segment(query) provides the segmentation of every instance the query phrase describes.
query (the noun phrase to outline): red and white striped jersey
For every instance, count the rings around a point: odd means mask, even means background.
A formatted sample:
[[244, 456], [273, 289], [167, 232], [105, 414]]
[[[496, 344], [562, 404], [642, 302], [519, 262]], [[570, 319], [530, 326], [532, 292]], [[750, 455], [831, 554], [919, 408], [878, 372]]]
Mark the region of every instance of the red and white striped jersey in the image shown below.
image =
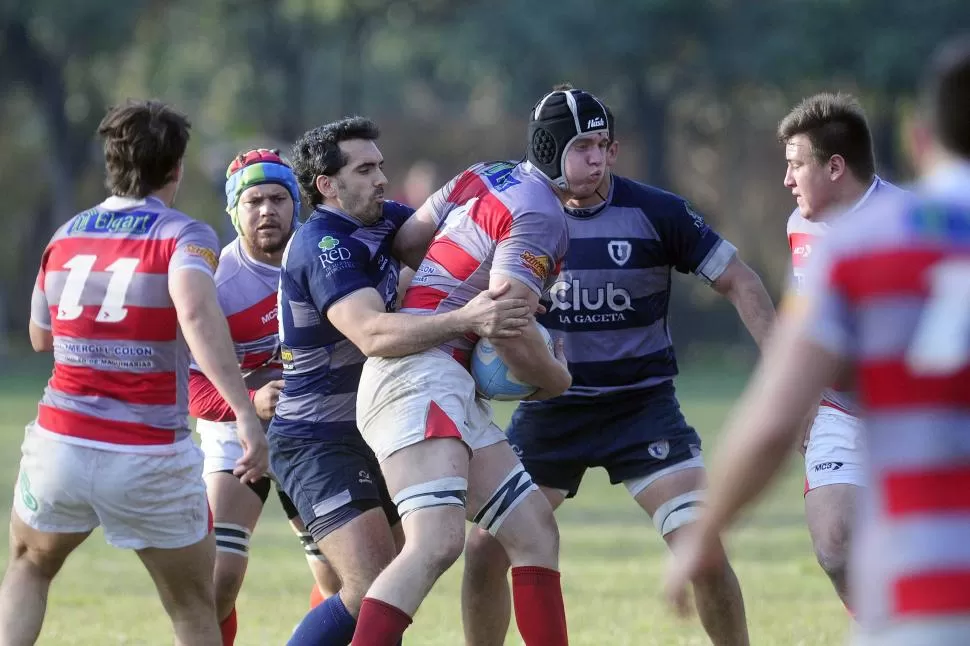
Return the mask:
[[[787, 235], [792, 257], [792, 276], [796, 290], [800, 288], [805, 276], [805, 269], [811, 261], [813, 251], [818, 248], [820, 242], [828, 233], [832, 225], [829, 220], [810, 221], [801, 216], [800, 209], [796, 208], [789, 217], [787, 224]], [[849, 414], [855, 415], [858, 411], [851, 392], [843, 388], [828, 388], [823, 392], [822, 404], [835, 408]], [[839, 214], [840, 217], [856, 211], [868, 203], [871, 198], [883, 196], [902, 190], [876, 176], [862, 197], [849, 209]]]
[[[429, 198], [428, 203], [439, 223], [439, 230], [404, 297], [401, 312], [426, 315], [456, 310], [487, 288], [491, 274], [507, 275], [524, 283], [539, 295], [546, 291], [557, 276], [569, 242], [566, 218], [563, 206], [549, 184], [529, 163], [495, 162], [476, 164], [456, 177]], [[466, 366], [477, 338], [470, 334], [443, 345], [441, 349]]]
[[64, 441], [116, 451], [144, 453], [169, 453], [179, 441], [191, 441], [187, 417], [189, 357], [169, 293], [168, 280], [170, 273], [191, 268], [207, 275], [199, 280], [211, 280], [218, 263], [218, 241], [212, 228], [166, 206], [157, 198], [135, 199], [114, 197], [72, 218], [56, 232], [44, 253], [32, 298], [31, 321], [53, 333], [54, 371], [39, 405], [37, 424]]
[[879, 636], [880, 644], [966, 644], [970, 628], [970, 170], [970, 166], [948, 170], [929, 179], [915, 192], [876, 197], [856, 214], [836, 224], [804, 282], [811, 339], [850, 360], [856, 371], [859, 400], [866, 428], [870, 486], [863, 492], [862, 514], [854, 534], [852, 586], [863, 632]]
[[[241, 240], [237, 238], [223, 248], [215, 277], [219, 302], [228, 322], [230, 332], [242, 372], [246, 375], [259, 371], [259, 381], [250, 384], [250, 397], [265, 382], [282, 378], [282, 365], [279, 354], [277, 307], [280, 268], [259, 262], [249, 257], [242, 247]], [[197, 365], [193, 361], [190, 379], [190, 412], [194, 417], [211, 422], [231, 422], [235, 420], [233, 411]]]

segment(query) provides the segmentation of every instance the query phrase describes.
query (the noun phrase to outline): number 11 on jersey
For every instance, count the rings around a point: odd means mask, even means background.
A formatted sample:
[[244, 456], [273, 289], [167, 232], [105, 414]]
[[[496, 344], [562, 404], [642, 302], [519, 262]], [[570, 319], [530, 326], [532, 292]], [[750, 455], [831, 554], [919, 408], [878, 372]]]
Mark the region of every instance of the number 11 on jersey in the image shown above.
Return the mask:
[[[128, 289], [132, 281], [139, 262], [139, 258], [120, 258], [105, 268], [111, 275], [106, 287], [103, 299], [95, 320], [101, 323], [116, 323], [125, 319], [129, 310], [124, 306]], [[82, 293], [97, 260], [97, 255], [81, 254], [73, 257], [62, 266], [69, 270], [62, 292], [58, 307], [57, 319], [66, 321], [78, 319], [84, 311], [81, 302]]]

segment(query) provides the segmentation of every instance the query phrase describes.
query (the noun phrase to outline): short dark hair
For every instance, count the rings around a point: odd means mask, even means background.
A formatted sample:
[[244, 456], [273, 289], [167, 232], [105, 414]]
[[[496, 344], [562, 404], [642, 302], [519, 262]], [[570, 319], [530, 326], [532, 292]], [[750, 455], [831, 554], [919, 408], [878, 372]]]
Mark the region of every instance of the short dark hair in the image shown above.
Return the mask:
[[818, 162], [824, 164], [834, 155], [842, 156], [848, 168], [859, 181], [870, 182], [875, 172], [875, 164], [872, 137], [864, 111], [859, 103], [853, 96], [842, 93], [820, 93], [802, 100], [780, 123], [778, 129], [778, 137], [783, 143], [800, 134], [805, 135], [810, 142], [813, 155]]
[[[611, 142], [615, 140], [615, 119], [611, 108], [604, 101], [603, 106], [607, 116], [607, 122], [609, 141]], [[562, 82], [553, 86], [551, 90], [552, 92], [561, 91], [568, 91], [576, 88], [569, 82]]]
[[323, 196], [316, 187], [316, 178], [321, 175], [332, 176], [339, 172], [349, 161], [339, 146], [340, 142], [354, 139], [377, 140], [380, 134], [379, 128], [372, 120], [354, 115], [310, 130], [300, 137], [294, 145], [292, 151], [293, 169], [302, 191], [310, 204], [315, 205], [323, 202]]
[[98, 134], [103, 140], [106, 174], [106, 187], [113, 195], [142, 198], [162, 188], [174, 179], [185, 153], [190, 136], [191, 124], [185, 115], [161, 102], [128, 99], [123, 105], [110, 107], [99, 125]]
[[965, 36], [945, 43], [934, 55], [925, 78], [922, 100], [923, 108], [932, 125], [936, 138], [945, 149], [964, 158], [970, 158], [970, 37]]

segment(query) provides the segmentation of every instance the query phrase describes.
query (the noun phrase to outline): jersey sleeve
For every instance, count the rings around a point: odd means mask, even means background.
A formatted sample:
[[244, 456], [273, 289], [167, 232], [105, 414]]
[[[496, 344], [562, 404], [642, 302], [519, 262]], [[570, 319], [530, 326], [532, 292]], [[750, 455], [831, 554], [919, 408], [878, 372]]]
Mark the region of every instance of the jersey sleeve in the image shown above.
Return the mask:
[[45, 254], [34, 285], [31, 299], [30, 316], [30, 321], [37, 326], [50, 331], [52, 327], [49, 304], [47, 297], [45, 285], [46, 275], [45, 267], [47, 255]]
[[702, 216], [694, 210], [686, 200], [676, 200], [663, 210], [655, 222], [669, 265], [682, 273], [693, 273], [709, 284], [715, 281], [724, 271], [731, 260], [736, 254], [736, 248], [729, 242], [725, 240], [707, 224]]
[[[534, 211], [528, 211], [515, 216], [512, 220], [507, 233], [497, 244], [490, 273], [503, 275], [518, 279], [540, 296], [559, 261], [556, 244], [561, 238], [563, 233], [558, 227], [560, 220], [551, 215]], [[566, 226], [562, 220], [561, 225]]]
[[370, 250], [363, 244], [350, 238], [341, 238], [334, 234], [324, 234], [311, 241], [307, 240], [307, 247], [315, 244], [312, 250], [305, 250], [306, 257], [303, 258], [304, 286], [307, 294], [318, 311], [323, 314], [337, 301], [354, 292], [374, 285], [365, 271], [370, 260]]
[[169, 273], [184, 269], [193, 269], [201, 271], [213, 278], [217, 268], [220, 251], [218, 239], [213, 229], [208, 225], [198, 221], [190, 220], [177, 236], [175, 250], [169, 264]]
[[460, 179], [465, 175], [466, 171], [456, 176], [443, 186], [428, 197], [423, 206], [427, 208], [433, 216], [436, 225], [440, 226], [450, 210], [454, 193]]

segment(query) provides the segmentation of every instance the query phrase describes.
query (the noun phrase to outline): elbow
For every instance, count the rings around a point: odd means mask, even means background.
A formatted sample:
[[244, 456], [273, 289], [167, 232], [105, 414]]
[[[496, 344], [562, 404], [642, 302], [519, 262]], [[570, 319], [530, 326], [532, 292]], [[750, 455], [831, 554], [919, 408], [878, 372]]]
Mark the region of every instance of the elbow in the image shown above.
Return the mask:
[[46, 339], [36, 339], [32, 337], [31, 340], [31, 345], [34, 352], [39, 353], [51, 352], [53, 349], [53, 344]]

